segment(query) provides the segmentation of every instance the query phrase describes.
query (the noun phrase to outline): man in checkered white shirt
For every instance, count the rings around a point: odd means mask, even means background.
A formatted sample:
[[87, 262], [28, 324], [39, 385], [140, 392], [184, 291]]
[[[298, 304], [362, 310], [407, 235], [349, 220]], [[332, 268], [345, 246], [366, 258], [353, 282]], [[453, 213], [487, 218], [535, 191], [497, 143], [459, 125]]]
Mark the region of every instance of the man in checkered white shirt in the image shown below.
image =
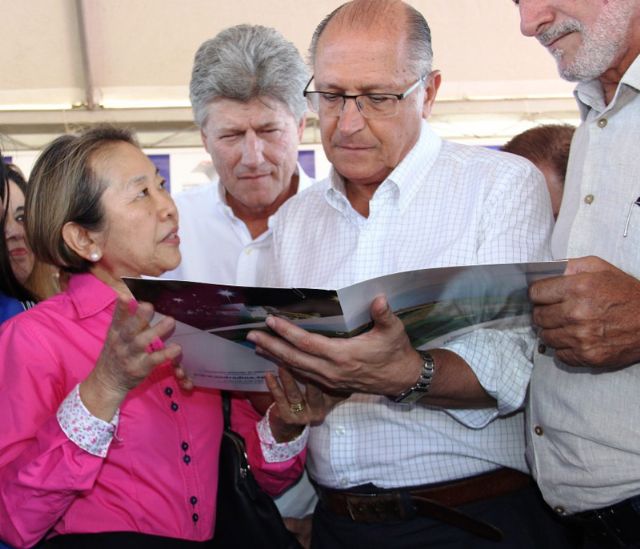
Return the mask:
[[[289, 366], [294, 373], [330, 389], [353, 394], [333, 407], [322, 423], [310, 429], [309, 472], [319, 488], [321, 502], [315, 511], [312, 546], [320, 548], [351, 547], [563, 547], [563, 534], [526, 476], [522, 407], [531, 370], [534, 336], [530, 327], [509, 331], [482, 329], [422, 354], [412, 348], [400, 320], [391, 313], [383, 296], [374, 299], [370, 310], [375, 326], [367, 333], [345, 340], [312, 335], [280, 318], [269, 318], [268, 324], [281, 338], [254, 332], [248, 338]], [[391, 0], [355, 0], [332, 12], [317, 28], [310, 47], [314, 73], [305, 93], [312, 109], [318, 113], [324, 150], [334, 166], [329, 178], [291, 199], [280, 211], [275, 221], [273, 252], [263, 282], [267, 285], [338, 288], [366, 279], [404, 270], [468, 264], [548, 260], [548, 240], [552, 224], [552, 211], [542, 175], [528, 161], [506, 154], [442, 141], [426, 124], [440, 83], [440, 74], [433, 70], [429, 28], [422, 15], [404, 3]]]

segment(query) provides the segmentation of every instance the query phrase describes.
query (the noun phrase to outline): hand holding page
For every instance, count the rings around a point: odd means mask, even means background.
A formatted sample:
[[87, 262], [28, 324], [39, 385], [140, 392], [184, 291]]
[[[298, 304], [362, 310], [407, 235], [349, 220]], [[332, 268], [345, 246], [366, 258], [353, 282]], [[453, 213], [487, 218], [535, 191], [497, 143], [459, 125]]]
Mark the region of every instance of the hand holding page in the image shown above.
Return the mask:
[[156, 312], [174, 317], [178, 324], [171, 340], [181, 345], [183, 351], [182, 366], [196, 385], [230, 390], [265, 391], [264, 374], [277, 371], [277, 364], [255, 354], [253, 347], [246, 339], [246, 334], [253, 329], [269, 330], [264, 322], [268, 315], [281, 316], [306, 330], [330, 337], [350, 337], [367, 330], [371, 322], [369, 308], [375, 296], [385, 294], [394, 312], [402, 321], [413, 346], [417, 348], [427, 345], [433, 347], [472, 330], [484, 327], [505, 329], [530, 322], [531, 307], [527, 297], [528, 285], [537, 279], [562, 275], [566, 261], [552, 262], [465, 266], [427, 269], [397, 273], [365, 281], [337, 290], [247, 287], [166, 280], [124, 279], [137, 300], [152, 302]]

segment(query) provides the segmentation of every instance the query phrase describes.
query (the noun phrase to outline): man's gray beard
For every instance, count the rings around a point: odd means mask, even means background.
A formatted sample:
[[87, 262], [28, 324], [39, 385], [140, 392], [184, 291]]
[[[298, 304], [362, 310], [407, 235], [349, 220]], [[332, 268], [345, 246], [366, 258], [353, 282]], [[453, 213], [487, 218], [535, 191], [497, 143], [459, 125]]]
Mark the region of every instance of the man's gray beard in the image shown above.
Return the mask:
[[543, 43], [548, 43], [568, 32], [577, 32], [581, 34], [582, 42], [575, 54], [573, 61], [569, 64], [562, 66], [562, 59], [565, 52], [560, 48], [554, 49], [551, 53], [556, 59], [560, 76], [568, 81], [587, 81], [598, 77], [613, 66], [627, 35], [633, 9], [633, 3], [626, 0], [620, 0], [609, 4], [604, 9], [591, 29], [585, 29], [584, 25], [575, 19], [566, 20], [538, 36], [538, 40]]
[[561, 77], [569, 81], [588, 81], [597, 78], [613, 65], [615, 59], [618, 53], [619, 44], [612, 42], [605, 43], [597, 42], [589, 43], [585, 41], [577, 52], [573, 62], [563, 67], [560, 64], [560, 58], [554, 54], [557, 57], [559, 73]]

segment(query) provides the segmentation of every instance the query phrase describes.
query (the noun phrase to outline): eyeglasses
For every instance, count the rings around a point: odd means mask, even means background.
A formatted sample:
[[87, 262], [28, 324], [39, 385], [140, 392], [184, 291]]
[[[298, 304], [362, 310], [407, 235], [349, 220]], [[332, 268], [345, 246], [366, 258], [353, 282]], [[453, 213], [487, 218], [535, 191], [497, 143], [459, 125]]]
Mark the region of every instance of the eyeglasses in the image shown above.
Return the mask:
[[384, 118], [396, 115], [398, 111], [399, 102], [407, 97], [425, 81], [426, 76], [422, 76], [404, 92], [400, 94], [384, 93], [371, 93], [352, 95], [321, 91], [310, 91], [306, 90], [314, 79], [313, 75], [305, 87], [303, 94], [307, 100], [311, 110], [323, 116], [336, 117], [340, 116], [348, 99], [353, 99], [360, 113], [366, 118]]

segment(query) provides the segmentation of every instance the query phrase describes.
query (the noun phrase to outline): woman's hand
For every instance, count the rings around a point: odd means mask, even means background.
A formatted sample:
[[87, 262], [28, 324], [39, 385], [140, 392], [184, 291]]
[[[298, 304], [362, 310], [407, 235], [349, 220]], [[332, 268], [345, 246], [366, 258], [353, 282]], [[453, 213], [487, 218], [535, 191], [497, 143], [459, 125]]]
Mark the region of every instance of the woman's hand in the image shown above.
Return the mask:
[[164, 317], [153, 326], [149, 325], [154, 313], [153, 307], [147, 303], [137, 303], [133, 298], [129, 301], [120, 297], [101, 353], [94, 369], [88, 377], [80, 386], [80, 395], [84, 404], [93, 415], [110, 422], [118, 407], [129, 391], [143, 381], [155, 367], [168, 361], [172, 362], [180, 356], [181, 348], [175, 344], [164, 345], [163, 340], [170, 336], [176, 326], [172, 317]]
[[181, 389], [188, 392], [192, 391], [195, 387], [193, 382], [184, 369], [179, 363], [174, 362], [174, 374], [175, 378]]
[[284, 368], [279, 368], [278, 379], [271, 373], [266, 373], [265, 380], [274, 401], [274, 405], [271, 409], [269, 416], [271, 430], [277, 442], [286, 442], [292, 440], [298, 436], [307, 424], [320, 424], [332, 408], [350, 395], [346, 394], [329, 394], [325, 392], [316, 385], [306, 384], [304, 396], [294, 377]]

